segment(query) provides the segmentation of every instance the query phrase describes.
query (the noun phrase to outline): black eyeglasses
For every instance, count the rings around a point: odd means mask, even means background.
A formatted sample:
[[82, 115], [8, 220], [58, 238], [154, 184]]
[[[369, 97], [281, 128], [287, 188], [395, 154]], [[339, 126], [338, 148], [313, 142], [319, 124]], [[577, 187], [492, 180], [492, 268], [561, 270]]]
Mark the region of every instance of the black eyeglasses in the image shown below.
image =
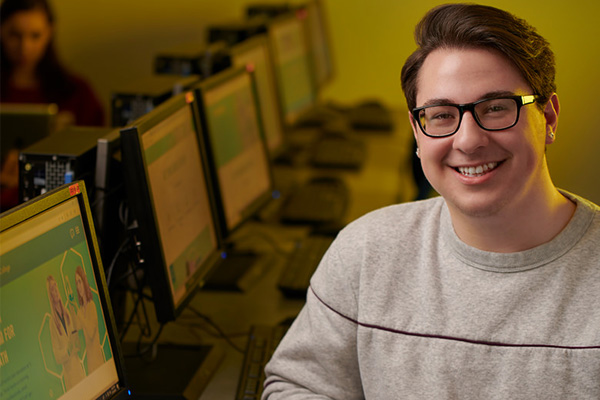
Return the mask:
[[499, 131], [513, 127], [518, 121], [521, 107], [536, 102], [537, 95], [526, 95], [522, 96], [510, 96], [480, 100], [472, 103], [464, 104], [447, 104], [431, 105], [412, 109], [413, 118], [417, 121], [424, 134], [430, 137], [446, 137], [455, 134], [459, 128], [465, 111], [470, 111], [478, 125], [483, 129], [489, 131]]

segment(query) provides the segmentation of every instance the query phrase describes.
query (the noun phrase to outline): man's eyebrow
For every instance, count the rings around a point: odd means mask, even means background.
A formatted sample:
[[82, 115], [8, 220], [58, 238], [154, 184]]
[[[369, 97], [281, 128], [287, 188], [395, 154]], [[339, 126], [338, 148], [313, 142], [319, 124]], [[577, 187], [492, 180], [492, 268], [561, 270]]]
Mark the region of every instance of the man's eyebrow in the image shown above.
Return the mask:
[[426, 101], [422, 106], [443, 105], [458, 104], [447, 98], [434, 98]]
[[[484, 99], [490, 99], [508, 96], [514, 96], [515, 94], [514, 92], [502, 90], [496, 91], [488, 92], [479, 97], [476, 101]], [[459, 104], [447, 98], [434, 98], [426, 101], [421, 107], [426, 106], [438, 105], [442, 105]]]

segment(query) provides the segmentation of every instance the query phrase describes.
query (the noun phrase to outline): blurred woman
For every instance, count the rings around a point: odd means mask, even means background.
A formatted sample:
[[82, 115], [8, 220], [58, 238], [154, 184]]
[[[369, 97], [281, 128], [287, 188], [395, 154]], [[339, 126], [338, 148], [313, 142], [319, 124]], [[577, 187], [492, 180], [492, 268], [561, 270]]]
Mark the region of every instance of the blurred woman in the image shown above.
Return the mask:
[[78, 266], [75, 272], [76, 285], [79, 308], [77, 315], [81, 329], [83, 330], [86, 343], [87, 371], [88, 375], [105, 362], [99, 338], [98, 317], [97, 310], [87, 278], [82, 267]]
[[104, 122], [104, 111], [100, 102], [87, 82], [67, 70], [59, 61], [53, 44], [54, 24], [54, 16], [47, 0], [4, 0], [0, 6], [1, 40], [0, 58], [1, 70], [0, 102], [21, 103], [57, 103], [59, 110], [60, 125], [70, 124], [92, 126], [102, 126]]
[[[82, 78], [70, 72], [59, 62], [54, 46], [53, 38], [54, 32], [54, 16], [47, 0], [4, 0], [0, 7], [0, 103], [56, 103], [59, 111], [55, 123], [55, 131], [70, 125], [99, 126], [104, 125], [104, 109], [89, 84]], [[3, 163], [0, 172], [0, 210], [5, 211], [18, 203], [18, 149], [11, 149]]]

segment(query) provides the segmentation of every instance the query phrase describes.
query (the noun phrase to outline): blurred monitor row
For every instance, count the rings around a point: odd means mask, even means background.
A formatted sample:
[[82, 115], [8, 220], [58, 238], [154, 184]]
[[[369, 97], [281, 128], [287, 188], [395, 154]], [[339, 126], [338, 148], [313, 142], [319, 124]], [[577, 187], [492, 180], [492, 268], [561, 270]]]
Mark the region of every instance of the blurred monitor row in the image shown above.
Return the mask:
[[252, 38], [263, 37], [268, 50], [265, 55], [269, 58], [268, 63], [274, 65], [275, 69], [263, 71], [261, 80], [272, 79], [277, 82], [273, 95], [278, 97], [281, 105], [278, 117], [291, 124], [315, 102], [319, 91], [334, 75], [332, 54], [321, 1], [314, 0], [302, 5], [292, 7], [287, 5], [277, 7], [256, 5], [248, 7], [248, 19], [209, 26], [207, 34], [209, 43], [183, 43], [172, 48], [159, 51], [154, 58], [154, 77], [132, 82], [131, 87], [121, 88], [113, 93], [111, 101], [112, 126], [123, 126], [145, 113], [171, 95], [179, 92], [189, 86], [190, 79], [203, 79], [240, 62], [240, 51], [238, 46]]
[[[136, 264], [148, 283], [157, 320], [163, 324], [176, 319], [198, 289], [227, 277], [238, 278], [230, 261], [236, 257], [230, 238], [244, 223], [273, 203], [281, 202], [279, 188], [273, 174], [274, 163], [292, 147], [287, 132], [297, 125], [320, 123], [311, 113], [318, 108], [319, 91], [333, 78], [334, 68], [321, 0], [311, 0], [301, 6], [248, 6], [249, 22], [236, 27], [216, 26], [210, 32], [215, 42], [199, 55], [186, 52], [176, 65], [165, 52], [157, 56], [157, 72], [169, 73], [137, 89], [125, 90], [112, 96], [113, 128], [74, 127], [53, 133], [54, 106], [2, 108], [2, 148], [19, 147], [19, 199], [22, 204], [2, 214], [0, 221], [2, 328], [17, 327], [15, 338], [0, 349], [3, 394], [12, 380], [19, 382], [26, 368], [31, 369], [31, 398], [96, 398], [109, 399], [129, 396], [122, 351], [109, 288], [124, 243], [133, 241], [135, 254], [126, 263]], [[83, 318], [87, 302], [94, 305], [94, 327], [101, 333], [99, 350], [74, 325]], [[21, 313], [22, 308], [3, 305], [30, 302], [33, 315]], [[296, 219], [289, 217], [286, 222], [317, 223], [306, 216]], [[42, 293], [33, 300], [24, 298], [30, 293]], [[59, 356], [59, 349], [64, 347], [66, 356]]]

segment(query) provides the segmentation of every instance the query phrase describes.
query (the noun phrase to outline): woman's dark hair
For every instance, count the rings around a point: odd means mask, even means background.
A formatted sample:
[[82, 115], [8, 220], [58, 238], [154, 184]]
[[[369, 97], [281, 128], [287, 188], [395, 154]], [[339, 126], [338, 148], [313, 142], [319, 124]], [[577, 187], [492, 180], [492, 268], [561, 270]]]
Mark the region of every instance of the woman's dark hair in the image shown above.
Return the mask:
[[427, 56], [433, 51], [440, 48], [478, 48], [493, 49], [500, 52], [514, 63], [538, 97], [537, 105], [542, 109], [556, 90], [554, 55], [548, 42], [537, 33], [536, 29], [523, 20], [505, 11], [493, 7], [474, 4], [448, 4], [436, 7], [429, 11], [415, 28], [415, 39], [418, 49], [409, 56], [402, 69], [401, 82], [409, 110], [416, 108], [418, 73]]
[[[70, 96], [75, 89], [75, 85], [69, 73], [62, 65], [59, 61], [54, 45], [53, 39], [51, 39], [44, 55], [38, 64], [36, 72], [40, 81], [42, 93], [49, 102], [54, 102], [59, 103]], [[0, 24], [3, 24], [16, 13], [25, 11], [29, 11], [39, 9], [45, 13], [51, 26], [54, 24], [54, 15], [50, 6], [47, 0], [4, 0], [0, 6]], [[5, 95], [5, 91], [12, 72], [12, 66], [4, 51], [4, 47], [0, 45], [0, 62], [1, 76], [0, 101]]]

